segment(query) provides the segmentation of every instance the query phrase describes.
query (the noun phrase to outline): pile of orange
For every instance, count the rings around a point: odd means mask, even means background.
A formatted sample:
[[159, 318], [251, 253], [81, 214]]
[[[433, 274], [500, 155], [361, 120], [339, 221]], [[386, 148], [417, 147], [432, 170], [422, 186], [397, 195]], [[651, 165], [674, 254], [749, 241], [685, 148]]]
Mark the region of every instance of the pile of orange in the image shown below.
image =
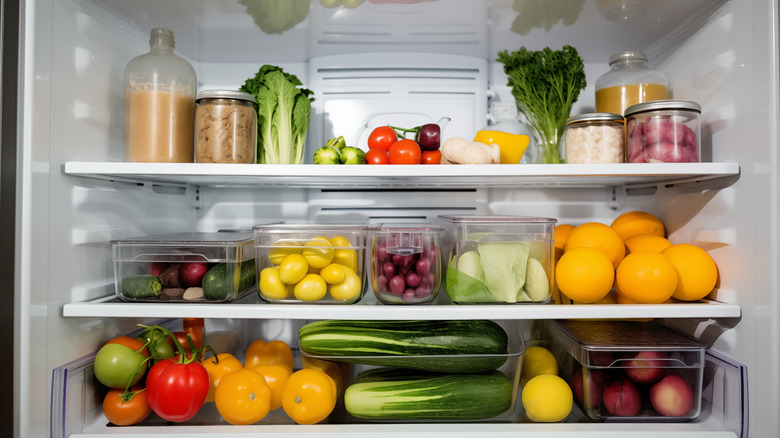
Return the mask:
[[589, 222], [575, 226], [567, 224], [558, 225], [555, 230], [556, 285], [561, 294], [575, 303], [587, 303], [604, 302], [612, 289], [617, 293], [617, 303], [658, 304], [666, 302], [673, 298], [685, 301], [695, 301], [705, 297], [715, 288], [718, 278], [717, 266], [711, 256], [700, 247], [687, 243], [673, 244], [666, 238], [666, 230], [660, 219], [650, 213], [641, 211], [630, 211], [619, 216], [609, 225], [597, 222]]

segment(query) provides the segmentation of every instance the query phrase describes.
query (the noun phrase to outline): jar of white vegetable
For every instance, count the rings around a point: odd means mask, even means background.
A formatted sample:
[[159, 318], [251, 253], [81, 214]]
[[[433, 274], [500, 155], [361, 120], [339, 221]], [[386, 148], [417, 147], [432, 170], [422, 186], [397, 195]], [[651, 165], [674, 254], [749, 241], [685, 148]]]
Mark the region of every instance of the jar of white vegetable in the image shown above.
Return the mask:
[[625, 128], [624, 119], [621, 115], [610, 113], [587, 113], [571, 117], [567, 121], [562, 139], [561, 150], [565, 163], [579, 164], [623, 163], [625, 155]]

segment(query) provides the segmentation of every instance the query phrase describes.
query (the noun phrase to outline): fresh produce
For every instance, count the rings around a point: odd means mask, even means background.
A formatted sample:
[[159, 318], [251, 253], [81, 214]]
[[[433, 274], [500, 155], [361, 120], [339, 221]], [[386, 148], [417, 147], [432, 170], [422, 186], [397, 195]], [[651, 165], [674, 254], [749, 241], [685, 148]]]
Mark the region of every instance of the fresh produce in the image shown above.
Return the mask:
[[[341, 236], [335, 236], [329, 239], [323, 236], [317, 236], [300, 245], [297, 241], [281, 240], [272, 244], [268, 252], [268, 260], [274, 265], [261, 269], [258, 292], [264, 300], [283, 300], [293, 297], [299, 301], [309, 302], [329, 299], [340, 302], [352, 302], [362, 297], [363, 283], [359, 272], [358, 254], [348, 239]], [[344, 273], [343, 277], [333, 275], [333, 264], [341, 265], [341, 269]], [[344, 280], [336, 283], [336, 278]]]
[[366, 154], [365, 158], [366, 160], [366, 164], [390, 164], [389, 154], [387, 150], [381, 149], [370, 149]]
[[148, 417], [151, 412], [151, 408], [146, 399], [146, 392], [142, 386], [134, 385], [127, 392], [124, 388], [120, 389], [114, 388], [110, 389], [104, 398], [102, 405], [103, 412], [107, 420], [111, 423], [118, 426], [126, 426], [139, 423]]
[[396, 131], [391, 126], [380, 126], [374, 129], [373, 129], [368, 138], [368, 147], [370, 150], [379, 149], [389, 151], [390, 147], [400, 139]]
[[246, 12], [253, 18], [254, 22], [264, 33], [271, 34], [281, 34], [286, 31], [291, 29], [306, 19], [308, 15], [311, 5], [309, 0], [239, 0], [239, 3], [246, 7]]
[[223, 376], [218, 385], [215, 392], [215, 405], [221, 416], [228, 422], [235, 425], [246, 425], [255, 423], [265, 418], [270, 410], [271, 404], [272, 392], [264, 377], [255, 370], [248, 368], [243, 368], [231, 372]]
[[498, 371], [470, 374], [452, 374], [411, 372], [393, 369], [371, 370], [367, 376], [358, 376], [355, 383], [349, 386], [344, 393], [345, 409], [356, 418], [375, 419], [460, 420], [486, 419], [500, 415], [510, 408], [512, 400], [513, 385], [504, 373]]
[[589, 304], [600, 300], [606, 296], [613, 286], [615, 273], [614, 268], [609, 258], [597, 249], [589, 247], [582, 247], [572, 249], [563, 253], [555, 268], [556, 284], [559, 290], [569, 298], [578, 303]]
[[360, 149], [355, 147], [348, 146], [343, 148], [341, 152], [340, 161], [341, 164], [365, 164], [366, 161], [365, 156], [365, 152]]
[[558, 375], [558, 364], [556, 359], [550, 350], [538, 345], [527, 347], [523, 355], [523, 363], [521, 373], [521, 385], [538, 375], [549, 374]]
[[646, 385], [655, 383], [663, 377], [666, 373], [666, 367], [669, 362], [669, 357], [667, 353], [662, 351], [640, 351], [632, 360], [628, 362], [628, 366], [625, 370], [626, 376], [636, 383]]
[[154, 362], [164, 359], [170, 358], [174, 356], [173, 342], [169, 342], [169, 338], [159, 331], [150, 330], [146, 330], [135, 339], [146, 345], [146, 347], [151, 353], [155, 357]]
[[500, 164], [500, 147], [494, 144], [488, 145], [479, 142], [466, 140], [459, 137], [451, 137], [442, 144], [441, 149], [443, 159], [441, 164]]
[[320, 370], [333, 379], [335, 384], [336, 384], [337, 394], [340, 395], [351, 378], [350, 373], [350, 368], [349, 364], [332, 361], [323, 360], [305, 356], [301, 357], [303, 368], [308, 368]]
[[661, 220], [652, 214], [644, 211], [630, 211], [621, 214], [614, 219], [610, 225], [617, 233], [622, 240], [625, 241], [634, 235], [643, 234], [654, 234], [665, 238], [665, 227]]
[[533, 242], [496, 242], [486, 241], [477, 243], [476, 249], [466, 251], [459, 255], [453, 255], [448, 265], [445, 281], [445, 289], [452, 300], [459, 303], [480, 302], [507, 302], [544, 301], [549, 297], [550, 281], [543, 263], [539, 259], [541, 253]]
[[218, 354], [214, 357], [206, 359], [201, 362], [208, 374], [209, 378], [209, 390], [204, 402], [206, 403], [215, 401], [215, 391], [221, 380], [226, 374], [244, 368], [240, 360], [238, 360], [233, 354], [223, 352]]
[[600, 369], [592, 369], [588, 370], [587, 381], [583, 378], [584, 372], [584, 368], [574, 373], [572, 377], [571, 384], [575, 399], [584, 406], [586, 410], [599, 409], [602, 404], [602, 396], [604, 388], [610, 383], [612, 379], [609, 373]]
[[420, 236], [420, 251], [408, 254], [390, 253], [387, 247], [387, 240], [377, 236], [377, 242], [372, 249], [372, 269], [371, 278], [374, 289], [381, 301], [387, 303], [415, 303], [431, 301], [437, 295], [440, 285], [441, 263], [437, 241], [432, 233], [430, 236]]
[[202, 283], [203, 292], [206, 299], [214, 301], [222, 301], [227, 300], [252, 287], [255, 281], [256, 271], [255, 273], [254, 258], [237, 264], [229, 263], [219, 263], [215, 265], [203, 276]]
[[420, 164], [421, 160], [422, 152], [419, 145], [414, 140], [408, 139], [402, 139], [395, 142], [388, 151], [389, 155], [390, 164]]
[[[259, 163], [276, 164], [300, 164], [303, 160], [304, 144], [310, 121], [312, 96], [312, 91], [302, 87], [302, 83], [295, 75], [284, 72], [282, 68], [266, 64], [261, 67], [254, 77], [247, 79], [239, 90], [251, 94], [257, 99], [258, 131], [258, 148], [257, 155]], [[266, 0], [278, 5], [280, 10], [293, 10], [302, 5], [300, 0], [289, 2]], [[304, 0], [307, 12], [310, 2]]]
[[138, 275], [132, 275], [124, 277], [120, 284], [120, 294], [125, 297], [133, 299], [153, 298], [158, 296], [162, 289], [162, 284], [159, 277], [154, 275], [140, 274]]
[[670, 373], [664, 377], [650, 388], [649, 396], [652, 406], [659, 414], [669, 417], [680, 417], [689, 413], [693, 406], [694, 395], [690, 384], [681, 375]]
[[179, 265], [178, 274], [184, 287], [195, 287], [200, 286], [203, 278], [206, 274], [209, 268], [207, 263], [199, 262], [194, 262], [190, 263], [184, 263]]
[[347, 146], [343, 136], [328, 140], [324, 146], [316, 150], [313, 157], [313, 164], [366, 164], [365, 152], [358, 148]]
[[287, 365], [282, 363], [273, 363], [271, 364], [259, 364], [251, 367], [251, 369], [261, 374], [270, 388], [271, 390], [270, 410], [275, 410], [282, 406], [282, 393], [288, 379], [294, 370]]
[[573, 395], [569, 386], [566, 381], [556, 375], [550, 374], [542, 374], [534, 377], [527, 382], [523, 388], [521, 396], [521, 400], [526, 414], [531, 421], [538, 422], [557, 422], [566, 418], [572, 410], [573, 404]]
[[[430, 151], [439, 150], [441, 143], [441, 125], [438, 123], [429, 123], [409, 129], [397, 127], [392, 127], [396, 132], [400, 138], [405, 138], [406, 134], [410, 133], [414, 133], [414, 140], [423, 151]], [[449, 121], [449, 118], [445, 118], [441, 120], [445, 123]]]
[[294, 372], [286, 381], [282, 394], [282, 407], [285, 413], [298, 424], [315, 424], [327, 418], [335, 407], [337, 398], [337, 389], [334, 380], [323, 372], [316, 369], [305, 368]]
[[414, 369], [444, 372], [473, 373], [494, 370], [505, 362], [508, 349], [508, 335], [500, 325], [490, 320], [440, 321], [355, 321], [326, 320], [308, 323], [299, 330], [299, 347], [305, 355], [347, 362], [393, 366], [401, 366]]
[[334, 148], [323, 146], [315, 151], [313, 158], [313, 164], [340, 164], [340, 151]]
[[292, 351], [289, 345], [285, 342], [281, 340], [274, 340], [267, 342], [261, 338], [252, 342], [247, 349], [245, 354], [244, 365], [245, 368], [250, 368], [260, 364], [268, 364], [281, 363], [287, 366], [291, 369], [294, 367], [294, 359]]
[[502, 64], [513, 96], [519, 108], [542, 140], [544, 163], [563, 163], [559, 151], [559, 142], [572, 107], [581, 92], [587, 85], [584, 69], [584, 62], [574, 47], [565, 44], [561, 50], [553, 50], [547, 47], [540, 51], [531, 51], [524, 47], [511, 53], [506, 50], [498, 52], [497, 61]]
[[673, 294], [677, 286], [678, 279], [677, 270], [670, 260], [661, 253], [649, 252], [638, 252], [627, 255], [617, 268], [615, 279], [615, 288], [620, 297], [624, 297], [632, 302], [642, 304], [658, 304], [666, 302]]
[[421, 164], [441, 164], [442, 159], [442, 155], [441, 150], [436, 150], [432, 151], [424, 150], [421, 157]]
[[608, 413], [613, 416], [634, 416], [638, 414], [642, 406], [642, 400], [641, 395], [637, 387], [631, 380], [623, 378], [615, 380], [604, 389], [602, 396], [602, 401]]
[[694, 301], [704, 298], [716, 287], [718, 279], [718, 268], [711, 256], [703, 249], [691, 244], [682, 243], [673, 245], [661, 251], [662, 255], [669, 259], [677, 271], [677, 285], [672, 295], [676, 299], [688, 301]]
[[105, 344], [98, 350], [94, 362], [94, 375], [104, 385], [110, 388], [124, 389], [141, 381], [146, 371], [149, 354], [144, 343], [133, 338], [123, 336], [111, 340]]
[[171, 359], [166, 359], [158, 362], [148, 371], [146, 383], [147, 399], [153, 411], [160, 417], [167, 421], [176, 422], [184, 422], [195, 416], [204, 402], [209, 392], [209, 375], [203, 365], [193, 359], [185, 359], [180, 356], [178, 361]]

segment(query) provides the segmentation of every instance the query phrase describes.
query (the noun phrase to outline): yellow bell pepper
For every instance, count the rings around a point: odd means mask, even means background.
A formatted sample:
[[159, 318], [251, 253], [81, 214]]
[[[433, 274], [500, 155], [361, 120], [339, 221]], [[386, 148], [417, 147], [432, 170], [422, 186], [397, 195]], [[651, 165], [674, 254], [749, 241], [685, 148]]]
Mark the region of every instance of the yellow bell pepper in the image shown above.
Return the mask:
[[288, 378], [282, 393], [282, 406], [285, 413], [298, 424], [315, 424], [327, 418], [336, 406], [337, 394], [335, 381], [322, 371], [304, 368], [295, 372]]
[[209, 377], [209, 391], [205, 400], [204, 403], [215, 401], [215, 391], [222, 377], [231, 372], [244, 368], [240, 361], [230, 353], [219, 353], [216, 358], [209, 358], [203, 361], [202, 364], [207, 370]]
[[286, 342], [279, 340], [274, 340], [267, 342], [263, 340], [254, 340], [247, 349], [245, 356], [244, 365], [245, 368], [251, 368], [259, 364], [265, 364], [282, 363], [286, 365], [292, 370], [294, 367], [294, 360], [292, 351], [290, 347]]

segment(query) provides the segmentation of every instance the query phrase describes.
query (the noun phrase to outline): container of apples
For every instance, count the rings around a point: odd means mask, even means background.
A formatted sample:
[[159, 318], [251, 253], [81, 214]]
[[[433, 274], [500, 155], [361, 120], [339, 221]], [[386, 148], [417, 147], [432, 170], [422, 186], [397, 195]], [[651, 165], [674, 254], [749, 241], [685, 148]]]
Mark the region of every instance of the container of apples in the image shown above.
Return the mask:
[[368, 228], [368, 242], [370, 249], [370, 278], [373, 291], [377, 299], [384, 304], [422, 304], [429, 303], [435, 299], [441, 286], [443, 268], [441, 252], [445, 231], [443, 227], [426, 223], [392, 223], [373, 226]]
[[621, 321], [580, 321], [563, 320], [551, 322], [551, 333], [560, 357], [561, 374], [570, 384], [577, 404], [588, 417], [595, 421], [618, 422], [681, 422], [695, 420], [700, 413], [705, 354], [706, 346], [688, 336], [655, 322]]

